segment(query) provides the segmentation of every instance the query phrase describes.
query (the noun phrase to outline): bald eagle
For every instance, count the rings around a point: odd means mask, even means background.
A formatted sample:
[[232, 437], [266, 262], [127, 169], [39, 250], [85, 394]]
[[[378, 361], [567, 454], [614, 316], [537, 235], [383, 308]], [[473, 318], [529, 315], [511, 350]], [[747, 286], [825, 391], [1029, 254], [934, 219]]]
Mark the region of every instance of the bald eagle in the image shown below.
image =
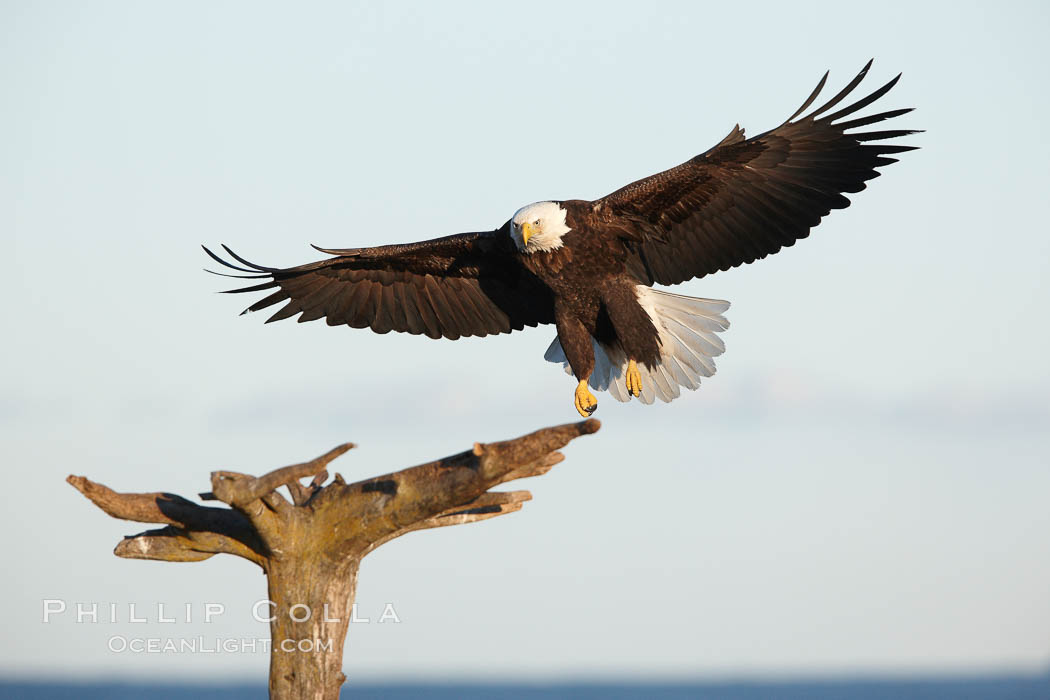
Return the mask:
[[608, 392], [618, 400], [670, 401], [715, 372], [714, 358], [725, 350], [718, 334], [728, 328], [725, 301], [689, 297], [652, 289], [653, 284], [672, 285], [764, 258], [804, 237], [832, 210], [850, 205], [845, 193], [856, 193], [909, 146], [885, 143], [915, 130], [854, 131], [911, 112], [900, 108], [858, 118], [844, 119], [881, 98], [896, 84], [900, 75], [862, 99], [832, 112], [860, 83], [871, 67], [871, 60], [847, 86], [822, 106], [802, 117], [824, 87], [827, 72], [800, 108], [780, 126], [748, 139], [738, 125], [715, 147], [673, 168], [632, 183], [598, 200], [541, 201], [521, 208], [499, 228], [398, 245], [344, 249], [314, 248], [333, 257], [288, 269], [255, 265], [223, 246], [238, 266], [205, 249], [220, 264], [261, 281], [226, 293], [273, 291], [244, 310], [251, 313], [287, 301], [267, 322], [298, 316], [299, 323], [325, 318], [328, 324], [447, 338], [505, 333], [540, 324], [555, 324], [557, 333], [544, 358], [563, 365], [578, 381], [573, 403], [582, 416], [593, 414], [598, 402], [588, 388]]

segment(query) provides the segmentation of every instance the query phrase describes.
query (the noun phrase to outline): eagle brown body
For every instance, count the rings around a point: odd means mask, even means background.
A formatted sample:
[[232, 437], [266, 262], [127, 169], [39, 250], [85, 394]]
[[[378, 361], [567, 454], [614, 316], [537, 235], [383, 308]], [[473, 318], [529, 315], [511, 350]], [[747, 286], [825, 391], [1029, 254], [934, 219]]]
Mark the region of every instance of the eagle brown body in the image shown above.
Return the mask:
[[255, 311], [286, 302], [267, 322], [298, 316], [299, 322], [325, 318], [328, 324], [449, 338], [503, 333], [541, 324], [555, 324], [558, 333], [545, 358], [564, 364], [579, 381], [575, 407], [588, 415], [597, 403], [586, 387], [608, 391], [619, 400], [671, 400], [715, 371], [713, 359], [725, 349], [717, 334], [729, 327], [722, 314], [729, 303], [670, 294], [649, 288], [655, 284], [671, 285], [764, 258], [806, 236], [831, 211], [851, 204], [844, 194], [857, 193], [900, 153], [914, 148], [884, 141], [916, 132], [908, 130], [853, 131], [907, 113], [910, 108], [845, 119], [888, 93], [900, 76], [856, 102], [832, 112], [866, 76], [870, 63], [830, 101], [801, 118], [825, 85], [827, 74], [800, 108], [780, 126], [748, 140], [738, 125], [714, 148], [668, 170], [630, 184], [600, 199], [541, 202], [524, 207], [500, 228], [399, 245], [323, 251], [334, 257], [292, 268], [271, 268], [250, 263], [223, 246], [241, 266], [226, 261], [204, 248], [217, 261], [262, 282], [230, 292], [271, 291], [245, 311]]
[[628, 250], [619, 238], [602, 235], [604, 217], [595, 208], [595, 203], [581, 200], [555, 202], [566, 210], [566, 224], [572, 229], [563, 236], [563, 247], [522, 256], [522, 265], [551, 289], [554, 295], [554, 317], [559, 339], [574, 374], [578, 377], [589, 377], [594, 367], [592, 339], [607, 345], [618, 343], [629, 357], [648, 366], [656, 366], [660, 357], [660, 347], [655, 326], [638, 302], [636, 290], [639, 281], [627, 271]]

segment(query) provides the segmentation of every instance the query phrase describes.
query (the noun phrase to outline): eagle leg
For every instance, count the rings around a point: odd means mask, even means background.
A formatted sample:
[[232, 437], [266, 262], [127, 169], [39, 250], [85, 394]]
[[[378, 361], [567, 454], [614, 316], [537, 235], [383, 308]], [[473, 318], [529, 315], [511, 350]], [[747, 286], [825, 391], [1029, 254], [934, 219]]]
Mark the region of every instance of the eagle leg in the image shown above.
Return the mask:
[[631, 359], [628, 364], [625, 376], [626, 386], [629, 393], [635, 397], [639, 396], [642, 390], [642, 380], [640, 372], [637, 367], [635, 360]]
[[591, 393], [588, 388], [588, 378], [583, 378], [579, 383], [575, 393], [575, 406], [580, 415], [586, 418], [592, 415], [597, 407], [597, 400]]

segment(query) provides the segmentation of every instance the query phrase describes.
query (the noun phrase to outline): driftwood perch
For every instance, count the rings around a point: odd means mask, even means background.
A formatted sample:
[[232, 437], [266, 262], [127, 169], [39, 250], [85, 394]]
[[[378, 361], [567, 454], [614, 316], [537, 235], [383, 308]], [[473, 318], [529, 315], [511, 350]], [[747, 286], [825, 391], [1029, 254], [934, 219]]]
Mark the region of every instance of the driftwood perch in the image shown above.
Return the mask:
[[[210, 492], [199, 494], [203, 500], [218, 500], [231, 507], [206, 507], [170, 493], [121, 494], [82, 476], [69, 476], [66, 480], [97, 506], [115, 518], [166, 526], [124, 538], [113, 551], [119, 557], [180, 562], [202, 561], [220, 553], [238, 555], [262, 567], [267, 577], [271, 615], [270, 697], [276, 700], [336, 700], [345, 678], [341, 670], [344, 646], [361, 558], [379, 546], [411, 531], [475, 522], [519, 510], [531, 496], [528, 491], [489, 491], [503, 482], [544, 474], [565, 457], [558, 451], [574, 438], [599, 430], [599, 421], [592, 420], [543, 429], [513, 440], [486, 444], [476, 443], [471, 450], [433, 462], [347, 485], [338, 473], [328, 482], [327, 464], [354, 446], [346, 443], [309, 462], [281, 468], [259, 477], [228, 471], [212, 472]], [[277, 491], [282, 486], [288, 489], [290, 501]], [[313, 651], [301, 653], [303, 639]]]

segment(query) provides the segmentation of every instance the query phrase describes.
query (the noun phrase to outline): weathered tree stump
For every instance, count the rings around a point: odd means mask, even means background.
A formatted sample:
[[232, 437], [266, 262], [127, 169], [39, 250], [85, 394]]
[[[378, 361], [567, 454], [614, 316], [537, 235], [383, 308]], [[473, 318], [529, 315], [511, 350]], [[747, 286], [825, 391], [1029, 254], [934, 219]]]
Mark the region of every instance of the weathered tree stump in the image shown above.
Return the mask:
[[[599, 421], [592, 420], [543, 429], [513, 440], [475, 445], [471, 450], [433, 462], [347, 485], [339, 473], [328, 482], [327, 464], [354, 446], [346, 443], [309, 462], [278, 469], [260, 477], [227, 471], [211, 473], [212, 492], [200, 494], [202, 499], [223, 501], [229, 508], [206, 507], [170, 493], [118, 493], [83, 476], [69, 476], [66, 480], [106, 513], [117, 518], [167, 526], [124, 538], [113, 551], [119, 557], [180, 562], [201, 561], [219, 553], [234, 554], [260, 565], [267, 577], [271, 616], [270, 697], [275, 700], [336, 700], [346, 676], [340, 671], [360, 560], [379, 546], [411, 531], [479, 521], [519, 510], [531, 496], [528, 491], [490, 491], [496, 484], [544, 474], [564, 458], [558, 450], [576, 437], [598, 431]], [[291, 502], [276, 490], [283, 486], [288, 488]], [[301, 653], [303, 639], [313, 652]]]

